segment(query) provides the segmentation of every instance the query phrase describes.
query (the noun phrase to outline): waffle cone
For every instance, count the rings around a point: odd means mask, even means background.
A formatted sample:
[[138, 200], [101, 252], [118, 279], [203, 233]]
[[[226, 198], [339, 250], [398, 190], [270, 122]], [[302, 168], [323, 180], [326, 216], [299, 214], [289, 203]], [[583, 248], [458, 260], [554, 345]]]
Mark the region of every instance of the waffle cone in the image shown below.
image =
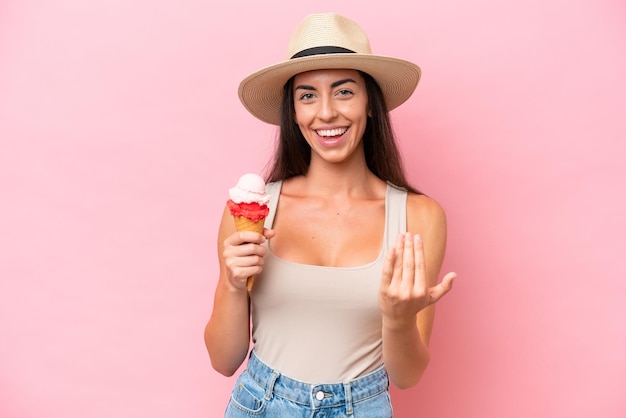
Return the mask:
[[255, 232], [262, 233], [264, 229], [264, 223], [265, 219], [263, 218], [256, 222], [242, 216], [235, 216], [234, 218], [235, 226], [237, 231], [251, 231]]
[[[241, 216], [234, 216], [235, 227], [237, 231], [251, 231], [261, 233], [263, 234], [265, 217], [257, 221], [256, 222], [245, 217]], [[247, 278], [246, 286], [249, 292], [251, 291], [253, 286], [254, 280], [254, 275]]]

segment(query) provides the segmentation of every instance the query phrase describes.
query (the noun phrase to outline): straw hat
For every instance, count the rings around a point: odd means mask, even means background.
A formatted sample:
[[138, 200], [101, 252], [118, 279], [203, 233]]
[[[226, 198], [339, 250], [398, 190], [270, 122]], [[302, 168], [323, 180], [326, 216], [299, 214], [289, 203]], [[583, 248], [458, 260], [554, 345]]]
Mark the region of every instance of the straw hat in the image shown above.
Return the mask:
[[320, 69], [350, 69], [359, 70], [369, 74], [377, 81], [383, 93], [388, 110], [396, 108], [408, 99], [416, 87], [422, 71], [416, 64], [400, 59], [372, 54], [366, 33], [353, 21], [345, 17], [332, 13], [310, 14], [298, 26], [289, 43], [286, 60], [262, 69], [246, 77], [239, 85], [239, 97], [243, 104], [255, 117], [270, 124], [279, 125], [283, 90], [285, 83], [293, 76], [302, 72]]

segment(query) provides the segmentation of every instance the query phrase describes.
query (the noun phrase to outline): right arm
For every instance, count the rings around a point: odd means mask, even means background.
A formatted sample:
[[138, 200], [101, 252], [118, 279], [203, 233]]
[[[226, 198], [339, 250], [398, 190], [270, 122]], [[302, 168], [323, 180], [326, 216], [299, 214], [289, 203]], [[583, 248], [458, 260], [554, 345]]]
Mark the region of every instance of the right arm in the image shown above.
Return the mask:
[[205, 343], [214, 369], [220, 373], [227, 376], [233, 375], [245, 359], [250, 345], [250, 324], [249, 299], [246, 283], [248, 277], [259, 274], [262, 269], [263, 259], [266, 249], [261, 244], [273, 235], [273, 231], [265, 229], [265, 236], [254, 232], [245, 231], [237, 232], [235, 228], [233, 219], [227, 208], [225, 208], [218, 234], [218, 241], [219, 277], [214, 298], [213, 310], [204, 332]]

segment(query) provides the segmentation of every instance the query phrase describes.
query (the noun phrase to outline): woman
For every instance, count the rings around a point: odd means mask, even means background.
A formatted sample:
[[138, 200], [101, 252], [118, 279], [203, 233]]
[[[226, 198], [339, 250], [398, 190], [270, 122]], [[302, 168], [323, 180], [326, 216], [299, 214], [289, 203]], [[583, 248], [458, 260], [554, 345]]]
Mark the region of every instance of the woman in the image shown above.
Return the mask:
[[[289, 45], [288, 60], [256, 72], [241, 82], [239, 93], [243, 104], [258, 119], [281, 126], [278, 148], [268, 176], [268, 191], [272, 199], [264, 233], [236, 232], [229, 211], [225, 210], [219, 232], [220, 275], [212, 314], [204, 334], [213, 367], [227, 377], [235, 373], [249, 354], [246, 371], [239, 377], [226, 411], [226, 417], [262, 416], [273, 417], [347, 416], [380, 418], [393, 416], [387, 387], [390, 380], [401, 389], [416, 385], [429, 361], [428, 347], [434, 316], [434, 303], [449, 291], [456, 275], [450, 272], [436, 285], [445, 250], [446, 224], [444, 212], [436, 202], [407, 185], [387, 112], [403, 103], [413, 93], [421, 74], [418, 66], [400, 59], [371, 55], [367, 36], [356, 23], [339, 15], [328, 13], [308, 16], [296, 30]], [[256, 274], [255, 287], [248, 293], [245, 279]], [[251, 324], [254, 347], [249, 355]]]

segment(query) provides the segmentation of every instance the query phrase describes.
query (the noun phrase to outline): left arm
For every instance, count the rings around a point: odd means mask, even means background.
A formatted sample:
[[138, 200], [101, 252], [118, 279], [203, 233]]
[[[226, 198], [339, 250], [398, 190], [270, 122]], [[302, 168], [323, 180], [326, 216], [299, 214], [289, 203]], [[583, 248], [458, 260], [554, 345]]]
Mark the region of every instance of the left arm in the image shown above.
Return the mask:
[[399, 236], [394, 247], [389, 249], [385, 259], [379, 294], [379, 303], [382, 315], [383, 358], [390, 377], [396, 386], [402, 389], [414, 386], [420, 379], [429, 362], [429, 352], [428, 347], [434, 319], [435, 303], [450, 290], [456, 273], [447, 273], [438, 285], [437, 280], [444, 256], [446, 243], [446, 220], [444, 211], [436, 202], [425, 196], [417, 195], [409, 195], [407, 206], [407, 230], [411, 231]]

